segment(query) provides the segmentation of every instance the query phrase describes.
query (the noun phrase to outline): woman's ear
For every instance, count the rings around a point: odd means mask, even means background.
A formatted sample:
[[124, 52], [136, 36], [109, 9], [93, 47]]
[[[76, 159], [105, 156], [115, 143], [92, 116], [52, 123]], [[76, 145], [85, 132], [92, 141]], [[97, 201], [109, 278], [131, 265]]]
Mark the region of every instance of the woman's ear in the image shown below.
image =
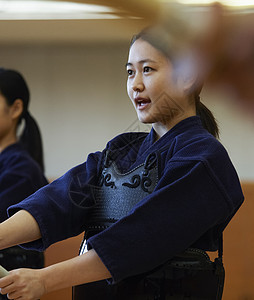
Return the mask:
[[191, 56], [185, 56], [187, 57], [180, 59], [182, 60], [177, 63], [177, 69], [178, 77], [180, 82], [181, 88], [185, 94], [190, 94], [195, 90], [198, 80], [198, 70], [194, 60]]
[[13, 104], [12, 103], [10, 110], [11, 108], [11, 115], [13, 119], [19, 119], [23, 112], [23, 101], [20, 99], [16, 99]]
[[183, 90], [184, 92], [189, 94], [192, 93], [192, 92], [195, 88], [197, 80], [197, 77], [193, 74], [185, 74], [183, 77], [183, 83], [182, 81]]

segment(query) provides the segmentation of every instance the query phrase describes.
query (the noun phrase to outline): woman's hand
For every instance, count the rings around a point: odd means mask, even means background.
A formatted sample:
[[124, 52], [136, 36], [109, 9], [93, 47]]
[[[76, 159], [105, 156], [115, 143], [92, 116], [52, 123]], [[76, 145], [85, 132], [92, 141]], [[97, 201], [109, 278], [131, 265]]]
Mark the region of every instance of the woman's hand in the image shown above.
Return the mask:
[[43, 295], [50, 292], [80, 284], [111, 278], [111, 275], [95, 251], [92, 249], [84, 254], [76, 257], [50, 266], [40, 269], [25, 269], [25, 268], [14, 270], [9, 272], [9, 275], [0, 279], [0, 288], [2, 294], [8, 294], [8, 299], [29, 300], [38, 300]]
[[50, 266], [40, 269], [19, 269], [8, 272], [10, 274], [0, 280], [0, 289], [2, 294], [8, 294], [8, 299], [29, 300], [37, 300], [44, 294], [76, 285], [106, 279], [112, 277], [108, 270], [102, 262], [96, 252], [92, 249], [84, 254], [76, 257]]
[[0, 278], [0, 282], [1, 294], [8, 294], [8, 299], [31, 300], [35, 300], [39, 299], [42, 295], [46, 293], [45, 285], [43, 279], [41, 272], [41, 270], [28, 269], [20, 269], [14, 270], [9, 272], [9, 275], [1, 279]]

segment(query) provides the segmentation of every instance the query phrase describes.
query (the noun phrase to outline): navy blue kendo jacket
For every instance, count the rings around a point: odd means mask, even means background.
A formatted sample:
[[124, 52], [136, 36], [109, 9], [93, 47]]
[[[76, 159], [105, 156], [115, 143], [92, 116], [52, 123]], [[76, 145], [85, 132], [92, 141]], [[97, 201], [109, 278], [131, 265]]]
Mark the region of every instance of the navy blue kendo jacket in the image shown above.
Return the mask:
[[16, 143], [11, 145], [4, 149], [2, 153], [0, 153], [0, 223], [7, 219], [7, 208], [12, 205], [17, 203], [26, 198], [40, 188], [48, 183], [41, 170], [39, 166], [22, 147], [19, 143]]
[[[159, 179], [154, 191], [139, 202], [133, 208], [127, 215], [102, 232], [93, 236], [88, 239], [88, 247], [95, 250], [112, 275], [113, 282], [118, 282], [128, 277], [151, 270], [191, 246], [206, 250], [218, 250], [218, 238], [244, 200], [238, 177], [227, 153], [222, 144], [203, 128], [199, 117], [195, 116], [182, 121], [156, 141], [154, 129], [149, 133], [126, 133], [118, 136], [109, 142], [106, 147], [113, 152], [118, 169], [122, 172], [126, 172], [143, 163], [150, 153], [156, 153], [158, 159]], [[42, 236], [40, 240], [24, 245], [26, 247], [41, 250], [58, 241], [81, 233], [85, 228], [90, 209], [93, 204], [91, 186], [97, 185], [105, 155], [105, 151], [89, 154], [86, 162], [72, 169], [51, 184], [41, 189], [19, 204], [12, 206], [9, 210], [10, 215], [21, 209], [25, 209], [32, 214], [39, 224]]]

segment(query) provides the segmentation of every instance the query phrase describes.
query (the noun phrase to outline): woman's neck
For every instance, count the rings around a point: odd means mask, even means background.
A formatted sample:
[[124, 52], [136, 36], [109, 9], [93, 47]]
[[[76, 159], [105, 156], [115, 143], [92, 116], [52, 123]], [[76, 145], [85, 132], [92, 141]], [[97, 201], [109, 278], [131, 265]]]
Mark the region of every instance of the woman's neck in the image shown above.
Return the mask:
[[158, 122], [152, 124], [154, 130], [156, 134], [156, 139], [155, 141], [159, 140], [159, 139], [171, 129], [177, 124], [181, 121], [189, 117], [197, 115], [196, 114], [196, 112], [192, 111], [191, 111], [187, 114], [185, 114], [179, 118], [175, 118], [166, 123]]

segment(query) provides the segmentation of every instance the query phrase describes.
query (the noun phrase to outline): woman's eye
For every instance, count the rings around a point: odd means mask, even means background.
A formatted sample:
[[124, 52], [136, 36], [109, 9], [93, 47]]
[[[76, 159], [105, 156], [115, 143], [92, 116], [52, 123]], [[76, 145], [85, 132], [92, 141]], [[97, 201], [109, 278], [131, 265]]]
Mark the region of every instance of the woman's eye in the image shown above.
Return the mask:
[[150, 67], [147, 66], [143, 68], [143, 70], [145, 73], [150, 72], [153, 70], [151, 67]]
[[133, 70], [129, 69], [127, 71], [128, 76], [134, 75], [132, 74], [134, 73]]

